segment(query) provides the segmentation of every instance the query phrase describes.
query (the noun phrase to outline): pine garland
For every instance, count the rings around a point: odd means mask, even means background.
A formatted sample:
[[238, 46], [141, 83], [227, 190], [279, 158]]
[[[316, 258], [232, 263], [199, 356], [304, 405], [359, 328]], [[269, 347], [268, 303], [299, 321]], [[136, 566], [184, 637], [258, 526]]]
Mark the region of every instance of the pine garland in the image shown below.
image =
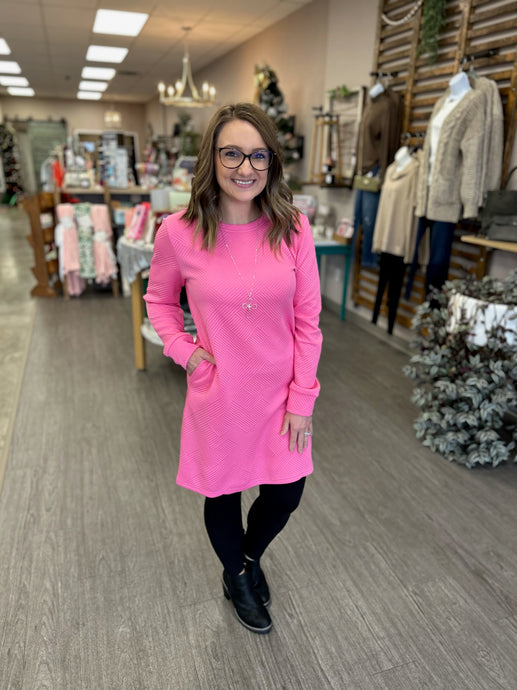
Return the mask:
[[445, 22], [445, 16], [446, 0], [424, 0], [420, 42], [418, 54], [423, 55], [427, 54], [429, 64], [435, 64], [438, 52], [438, 43], [440, 31]]

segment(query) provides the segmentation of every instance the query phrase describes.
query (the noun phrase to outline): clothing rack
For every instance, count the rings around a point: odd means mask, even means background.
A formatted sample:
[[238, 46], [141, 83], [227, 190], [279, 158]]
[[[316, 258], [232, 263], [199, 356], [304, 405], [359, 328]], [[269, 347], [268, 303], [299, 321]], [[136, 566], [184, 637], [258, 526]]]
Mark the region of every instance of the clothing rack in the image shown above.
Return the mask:
[[462, 66], [469, 62], [472, 64], [475, 61], [485, 58], [489, 58], [493, 57], [499, 53], [499, 48], [492, 48], [487, 50], [477, 52], [466, 55], [461, 56], [460, 61]]
[[378, 71], [371, 71], [369, 74], [370, 76], [375, 77], [380, 79], [387, 78], [389, 79], [398, 77], [399, 72], [397, 71], [388, 72]]

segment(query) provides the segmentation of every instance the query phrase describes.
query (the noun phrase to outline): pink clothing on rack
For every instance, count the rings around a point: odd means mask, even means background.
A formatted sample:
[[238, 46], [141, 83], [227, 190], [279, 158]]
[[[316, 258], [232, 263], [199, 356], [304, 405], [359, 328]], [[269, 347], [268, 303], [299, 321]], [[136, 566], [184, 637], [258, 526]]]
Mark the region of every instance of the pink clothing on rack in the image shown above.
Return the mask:
[[142, 235], [145, 228], [150, 209], [150, 202], [143, 202], [135, 206], [131, 219], [130, 225], [126, 231], [126, 235], [129, 239], [138, 240], [142, 238]]
[[96, 278], [97, 284], [106, 285], [110, 283], [112, 278], [116, 277], [118, 270], [115, 256], [111, 245], [112, 239], [112, 229], [109, 214], [109, 210], [107, 204], [93, 204], [90, 213], [94, 231], [93, 238], [93, 248]]
[[[289, 451], [289, 434], [279, 435], [286, 412], [310, 416], [320, 388], [316, 375], [322, 339], [318, 324], [321, 302], [318, 270], [313, 239], [307, 218], [303, 216], [289, 248], [283, 241], [276, 257], [264, 237], [270, 222], [264, 217], [245, 225], [220, 224], [214, 251], [203, 250], [192, 226], [181, 220], [182, 212], [166, 217], [157, 233], [145, 300], [151, 322], [164, 344], [164, 353], [184, 368], [195, 349], [201, 345], [215, 357], [215, 366], [204, 359], [187, 380], [188, 385], [182, 426], [178, 484], [209, 497], [240, 491], [262, 484], [291, 483], [312, 472], [311, 444], [301, 453]], [[185, 285], [189, 304], [198, 332], [196, 343], [183, 329], [183, 312], [179, 303], [180, 290]], [[252, 309], [243, 308], [252, 285]]]
[[78, 296], [84, 291], [86, 284], [84, 280], [79, 273], [80, 266], [77, 230], [74, 219], [74, 209], [72, 204], [67, 203], [57, 205], [56, 212], [58, 223], [55, 229], [55, 240], [59, 250], [59, 268], [60, 278], [66, 282], [67, 291], [70, 296]]

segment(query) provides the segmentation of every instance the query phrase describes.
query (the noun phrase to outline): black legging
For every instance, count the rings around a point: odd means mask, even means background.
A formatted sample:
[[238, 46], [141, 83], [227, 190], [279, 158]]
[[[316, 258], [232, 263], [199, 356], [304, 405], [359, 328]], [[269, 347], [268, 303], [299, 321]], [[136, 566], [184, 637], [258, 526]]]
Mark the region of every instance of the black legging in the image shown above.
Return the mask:
[[247, 518], [247, 530], [244, 534], [241, 507], [241, 492], [205, 499], [204, 514], [205, 524], [212, 546], [228, 574], [234, 576], [242, 571], [244, 563], [244, 554], [255, 560], [259, 559], [267, 547], [286, 525], [291, 514], [299, 504], [305, 484], [305, 476], [296, 482], [276, 485], [266, 484], [260, 486], [260, 493], [250, 508]]
[[377, 319], [379, 314], [386, 285], [388, 285], [388, 333], [392, 335], [401, 293], [406, 266], [403, 257], [383, 252], [380, 257], [380, 269], [378, 286], [372, 319], [372, 323], [377, 323]]

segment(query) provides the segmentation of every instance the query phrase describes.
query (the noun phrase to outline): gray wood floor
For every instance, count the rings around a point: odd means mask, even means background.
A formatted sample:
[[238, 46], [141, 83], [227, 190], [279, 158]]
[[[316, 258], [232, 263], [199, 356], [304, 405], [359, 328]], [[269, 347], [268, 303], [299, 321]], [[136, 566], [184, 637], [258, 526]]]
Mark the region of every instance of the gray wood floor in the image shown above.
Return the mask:
[[[148, 345], [148, 372], [137, 373], [133, 366], [129, 300], [90, 295], [74, 300], [36, 300], [34, 320], [0, 500], [0, 690], [191, 690], [297, 689], [482, 690], [517, 687], [517, 465], [472, 471], [450, 463], [420, 446], [411, 427], [415, 411], [409, 401], [411, 383], [400, 374], [408, 356], [353, 322], [342, 323], [331, 313], [323, 312], [324, 350], [320, 370], [322, 389], [315, 416], [314, 455], [316, 467], [299, 510], [265, 556], [264, 564], [273, 592], [272, 613], [274, 628], [269, 636], [256, 636], [239, 626], [221, 592], [220, 569], [203, 529], [202, 498], [174, 485], [184, 384], [184, 372], [163, 358], [159, 349]], [[0, 215], [1, 238], [12, 226]]]

